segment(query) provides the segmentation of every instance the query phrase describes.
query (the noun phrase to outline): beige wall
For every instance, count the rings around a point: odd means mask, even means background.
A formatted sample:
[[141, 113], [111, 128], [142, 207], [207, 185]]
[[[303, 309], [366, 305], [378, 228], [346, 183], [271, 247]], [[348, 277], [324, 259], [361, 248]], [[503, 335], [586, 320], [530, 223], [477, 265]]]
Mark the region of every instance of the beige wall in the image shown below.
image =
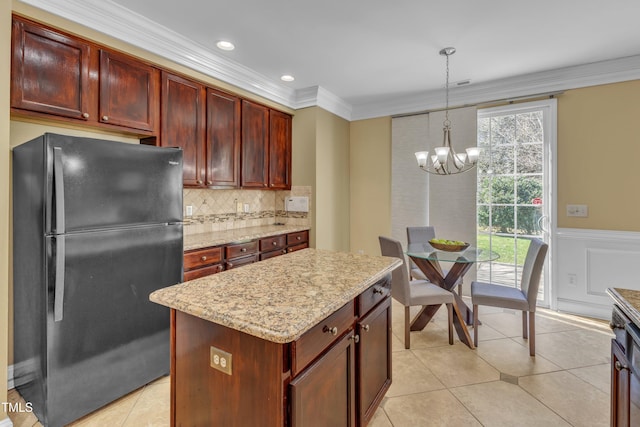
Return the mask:
[[[640, 200], [637, 188], [640, 183], [640, 168], [638, 162], [640, 155], [640, 80], [599, 86], [568, 91], [558, 98], [558, 145], [557, 149], [558, 165], [558, 227], [610, 230], [640, 231]], [[579, 218], [566, 216], [566, 204], [588, 204], [588, 218]]]
[[[7, 391], [5, 385], [7, 381], [9, 329], [9, 273], [10, 245], [9, 233], [10, 227], [10, 164], [9, 160], [10, 156], [9, 133], [10, 111], [9, 102], [10, 74], [11, 6], [9, 1], [0, 1], [0, 58], [6, 58], [0, 61], [0, 402], [7, 402]], [[3, 408], [0, 408], [0, 421], [6, 418]]]
[[[297, 111], [292, 124], [292, 183], [295, 185], [310, 186], [312, 190], [311, 201], [311, 206], [316, 207], [316, 160], [315, 156], [316, 144], [316, 132], [317, 122], [316, 117], [317, 107], [301, 109]], [[314, 209], [309, 212], [310, 232], [310, 247], [316, 247], [316, 227]]]
[[367, 254], [380, 255], [378, 236], [391, 234], [391, 117], [379, 118], [352, 122], [350, 128], [350, 185], [351, 189], [350, 212], [350, 247], [353, 252], [362, 251]]
[[349, 122], [321, 108], [317, 108], [316, 173], [316, 228], [316, 247], [322, 249], [349, 251], [349, 208], [350, 189], [349, 184]]

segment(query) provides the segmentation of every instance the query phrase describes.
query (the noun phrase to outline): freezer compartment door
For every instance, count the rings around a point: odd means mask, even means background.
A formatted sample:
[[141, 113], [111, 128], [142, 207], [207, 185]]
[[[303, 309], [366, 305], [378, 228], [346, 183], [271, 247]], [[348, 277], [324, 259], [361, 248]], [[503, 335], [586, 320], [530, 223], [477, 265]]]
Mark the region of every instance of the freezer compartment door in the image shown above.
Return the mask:
[[182, 221], [182, 150], [158, 147], [52, 134], [44, 134], [47, 175], [47, 233], [59, 234], [84, 230], [110, 228], [149, 223], [170, 223]]
[[[182, 225], [138, 227], [129, 229], [70, 234], [48, 238], [49, 253], [53, 254], [48, 263], [48, 313], [47, 317], [48, 419], [65, 424], [130, 392], [169, 372], [169, 309], [149, 301], [149, 294], [157, 289], [179, 283], [182, 275]], [[56, 294], [56, 256], [59, 239], [65, 239], [64, 280], [64, 295]], [[54, 318], [54, 313], [62, 318], [58, 322]]]

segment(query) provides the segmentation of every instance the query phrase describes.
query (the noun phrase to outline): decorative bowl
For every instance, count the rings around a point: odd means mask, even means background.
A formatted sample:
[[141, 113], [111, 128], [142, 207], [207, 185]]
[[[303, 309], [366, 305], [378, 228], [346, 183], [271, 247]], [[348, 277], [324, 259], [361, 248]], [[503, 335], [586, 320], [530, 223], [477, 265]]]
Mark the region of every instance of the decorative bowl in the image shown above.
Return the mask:
[[433, 248], [444, 251], [451, 252], [457, 252], [462, 251], [469, 247], [470, 245], [469, 243], [459, 244], [448, 244], [429, 241], [429, 243]]

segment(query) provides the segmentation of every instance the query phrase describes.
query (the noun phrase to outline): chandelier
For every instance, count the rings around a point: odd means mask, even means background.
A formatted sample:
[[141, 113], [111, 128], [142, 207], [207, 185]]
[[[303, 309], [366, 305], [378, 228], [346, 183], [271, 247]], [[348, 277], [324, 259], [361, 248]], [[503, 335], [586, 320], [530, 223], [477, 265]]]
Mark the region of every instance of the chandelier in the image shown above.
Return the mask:
[[449, 56], [455, 53], [456, 49], [452, 47], [448, 47], [440, 50], [439, 54], [446, 57], [446, 82], [445, 91], [446, 95], [445, 118], [443, 125], [444, 136], [442, 145], [433, 149], [435, 153], [429, 157], [429, 151], [424, 151], [416, 152], [415, 155], [419, 166], [423, 171], [440, 175], [450, 175], [465, 172], [473, 168], [477, 164], [480, 150], [476, 147], [467, 148], [465, 153], [456, 153], [451, 143], [451, 123], [449, 119]]

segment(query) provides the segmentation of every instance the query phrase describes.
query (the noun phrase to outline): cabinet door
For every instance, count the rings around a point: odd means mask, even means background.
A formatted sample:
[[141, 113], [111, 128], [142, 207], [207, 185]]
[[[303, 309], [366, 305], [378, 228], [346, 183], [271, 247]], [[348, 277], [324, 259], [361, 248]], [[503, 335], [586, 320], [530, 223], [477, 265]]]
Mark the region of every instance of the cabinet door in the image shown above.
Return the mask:
[[324, 355], [294, 379], [290, 384], [291, 410], [291, 427], [349, 427], [355, 425], [355, 397], [354, 352], [353, 333], [349, 332], [341, 339]]
[[273, 189], [291, 189], [290, 177], [291, 173], [291, 117], [287, 114], [270, 109], [269, 153], [269, 187]]
[[238, 187], [240, 174], [240, 117], [241, 110], [239, 98], [213, 89], [207, 89], [207, 123], [206, 146], [206, 185], [211, 186], [217, 186]]
[[90, 77], [90, 46], [83, 42], [26, 22], [14, 20], [13, 24], [12, 45], [13, 52], [11, 90], [11, 106], [15, 108], [34, 111], [83, 120], [89, 119]]
[[357, 324], [357, 332], [360, 338], [357, 350], [358, 368], [357, 377], [359, 394], [358, 399], [358, 407], [359, 425], [365, 425], [369, 422], [378, 406], [391, 384], [391, 299], [388, 297], [368, 314], [359, 320]]
[[269, 109], [264, 106], [243, 100], [242, 105], [242, 167], [241, 186], [247, 188], [264, 188], [268, 186], [268, 137]]
[[202, 85], [169, 73], [163, 72], [162, 77], [161, 107], [162, 121], [161, 146], [172, 147], [179, 147], [183, 149], [183, 186], [198, 187], [204, 187], [205, 167], [204, 163], [205, 155], [204, 130], [204, 89]]
[[157, 122], [159, 98], [159, 70], [127, 56], [108, 51], [100, 50], [100, 82], [99, 105], [99, 122], [148, 131], [155, 131]]

